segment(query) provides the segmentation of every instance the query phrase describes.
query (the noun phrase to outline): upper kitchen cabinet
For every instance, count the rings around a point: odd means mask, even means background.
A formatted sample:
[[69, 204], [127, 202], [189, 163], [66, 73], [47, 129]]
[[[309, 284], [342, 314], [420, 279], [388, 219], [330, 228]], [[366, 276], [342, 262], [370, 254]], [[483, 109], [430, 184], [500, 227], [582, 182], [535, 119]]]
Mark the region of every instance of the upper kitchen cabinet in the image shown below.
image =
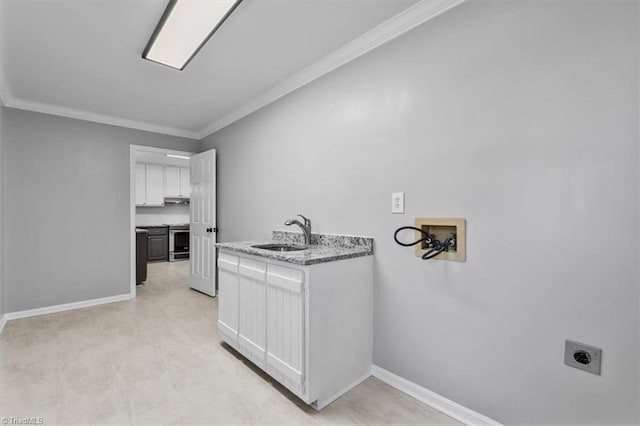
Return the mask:
[[170, 167], [166, 166], [165, 169], [165, 195], [168, 197], [177, 197], [180, 195], [181, 187], [180, 182], [181, 184], [181, 169], [178, 167]]
[[164, 205], [163, 176], [163, 168], [162, 166], [147, 164], [146, 167], [146, 206], [160, 206]]
[[137, 163], [136, 166], [136, 206], [164, 206], [164, 175], [163, 166]]
[[180, 168], [180, 187], [181, 195], [185, 197], [190, 197], [191, 190], [190, 187], [190, 168]]
[[146, 201], [146, 169], [145, 164], [136, 163], [135, 168], [135, 202], [136, 206], [144, 206]]
[[190, 197], [190, 172], [189, 168], [166, 166], [165, 169], [165, 197]]

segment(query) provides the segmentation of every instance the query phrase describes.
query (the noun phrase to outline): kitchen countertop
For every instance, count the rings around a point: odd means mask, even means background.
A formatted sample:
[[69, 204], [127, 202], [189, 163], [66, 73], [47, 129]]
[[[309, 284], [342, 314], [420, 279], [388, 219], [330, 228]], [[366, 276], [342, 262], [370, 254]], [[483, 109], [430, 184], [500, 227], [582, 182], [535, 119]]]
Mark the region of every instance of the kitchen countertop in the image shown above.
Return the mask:
[[309, 265], [365, 256], [373, 255], [373, 238], [367, 237], [327, 234], [312, 234], [312, 245], [305, 250], [286, 252], [279, 252], [256, 248], [251, 246], [264, 244], [285, 243], [300, 245], [304, 245], [304, 237], [302, 233], [285, 231], [273, 231], [272, 241], [244, 241], [215, 244], [218, 248], [291, 263], [302, 265]]

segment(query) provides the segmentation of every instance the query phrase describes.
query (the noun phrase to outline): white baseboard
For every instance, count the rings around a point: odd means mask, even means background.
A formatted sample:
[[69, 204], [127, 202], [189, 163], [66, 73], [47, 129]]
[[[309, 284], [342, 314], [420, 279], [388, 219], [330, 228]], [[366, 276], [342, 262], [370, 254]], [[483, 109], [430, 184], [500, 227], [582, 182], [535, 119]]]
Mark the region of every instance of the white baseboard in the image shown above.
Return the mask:
[[131, 293], [101, 298], [65, 304], [51, 306], [21, 311], [6, 313], [2, 316], [2, 321], [6, 322], [6, 321], [11, 320], [35, 316], [58, 312], [94, 306], [104, 304], [129, 300], [133, 298]]
[[500, 423], [492, 419], [448, 399], [419, 385], [388, 371], [378, 366], [372, 365], [372, 375], [380, 380], [418, 400], [467, 425], [481, 425], [502, 426]]
[[1, 334], [7, 321], [6, 315], [2, 314], [4, 315], [0, 315], [0, 334]]
[[311, 406], [318, 411], [322, 409], [336, 400], [343, 395], [363, 382], [371, 376], [371, 372], [367, 372], [366, 374], [359, 378], [349, 385], [344, 388], [333, 395], [323, 400], [322, 401], [318, 400], [312, 403]]

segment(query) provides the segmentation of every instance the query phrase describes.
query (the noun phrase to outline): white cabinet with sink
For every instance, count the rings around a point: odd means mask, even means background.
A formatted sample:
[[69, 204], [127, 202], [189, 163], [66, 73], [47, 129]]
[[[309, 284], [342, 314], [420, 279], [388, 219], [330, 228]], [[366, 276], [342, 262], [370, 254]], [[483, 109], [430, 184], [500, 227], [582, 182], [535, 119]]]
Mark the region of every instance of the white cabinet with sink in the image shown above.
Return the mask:
[[372, 362], [372, 313], [373, 307], [372, 256], [368, 256], [308, 265], [297, 265], [268, 258], [222, 249], [218, 257], [219, 313], [218, 329], [221, 338], [307, 403], [319, 410], [369, 376]]

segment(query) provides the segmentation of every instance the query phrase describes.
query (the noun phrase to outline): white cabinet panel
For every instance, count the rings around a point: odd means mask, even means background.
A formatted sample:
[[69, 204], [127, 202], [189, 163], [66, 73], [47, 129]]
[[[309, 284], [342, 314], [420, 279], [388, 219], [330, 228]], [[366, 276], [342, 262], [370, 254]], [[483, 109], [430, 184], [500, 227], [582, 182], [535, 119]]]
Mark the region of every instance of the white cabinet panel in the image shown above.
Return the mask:
[[146, 206], [160, 206], [164, 204], [163, 175], [163, 166], [147, 164], [146, 167]]
[[253, 362], [261, 368], [265, 368], [266, 326], [265, 322], [266, 316], [266, 284], [265, 280], [266, 264], [246, 259], [240, 259], [239, 268], [239, 350]]
[[181, 167], [165, 166], [165, 197], [189, 197], [191, 192], [190, 185], [190, 169]]
[[165, 166], [165, 197], [178, 197], [181, 193], [181, 173], [182, 169], [178, 167]]
[[295, 393], [303, 393], [304, 371], [304, 342], [305, 319], [304, 308], [305, 304], [304, 295], [304, 272], [273, 265], [269, 265], [267, 277], [267, 372]]
[[164, 171], [162, 166], [140, 163], [136, 163], [136, 189], [135, 197], [137, 206], [164, 206]]
[[146, 201], [146, 168], [144, 164], [138, 163], [135, 166], [135, 200], [136, 206], [144, 206]]
[[229, 339], [234, 346], [238, 344], [238, 322], [239, 318], [238, 305], [239, 288], [238, 265], [239, 259], [237, 257], [221, 253], [218, 259], [218, 285], [219, 307], [218, 320], [219, 332], [224, 336], [225, 340]]
[[179, 195], [183, 197], [189, 197], [191, 192], [190, 181], [190, 172], [189, 168], [180, 168], [179, 172], [180, 178], [180, 186]]

